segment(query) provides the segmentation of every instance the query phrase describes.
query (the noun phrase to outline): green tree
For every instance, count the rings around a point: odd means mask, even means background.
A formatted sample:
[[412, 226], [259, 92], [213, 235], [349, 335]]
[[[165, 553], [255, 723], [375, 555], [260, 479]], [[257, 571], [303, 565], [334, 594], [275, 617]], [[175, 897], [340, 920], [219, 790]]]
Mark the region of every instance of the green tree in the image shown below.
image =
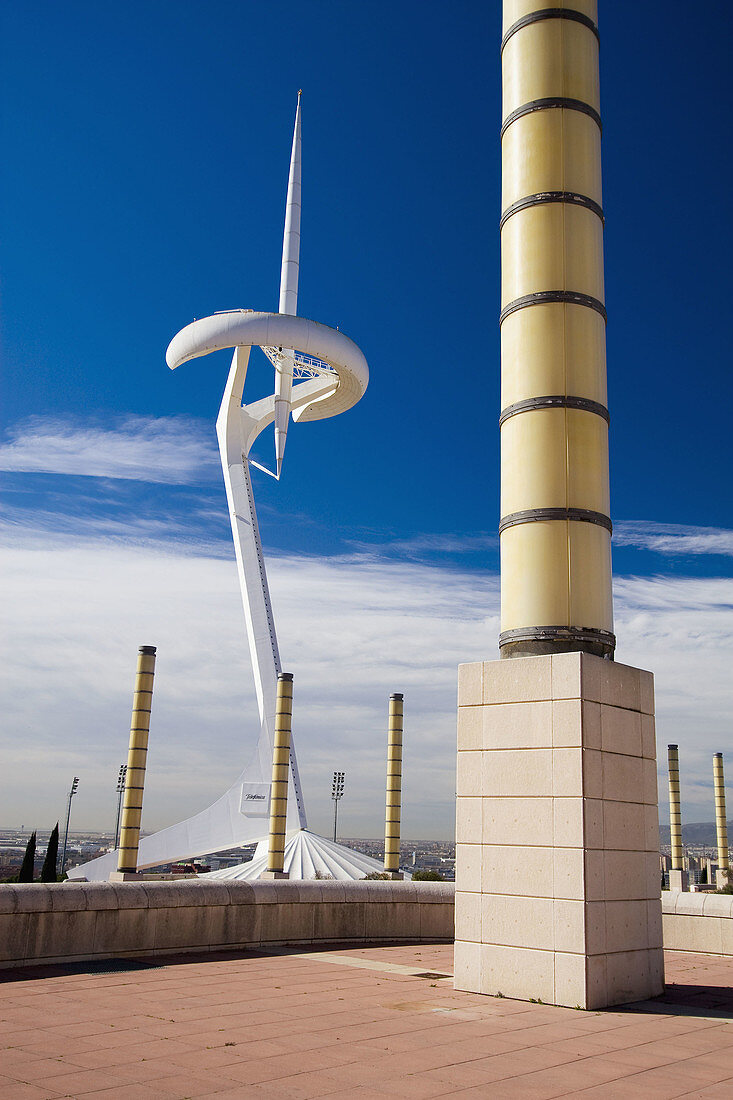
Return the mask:
[[41, 872], [41, 882], [57, 882], [57, 869], [59, 834], [59, 824], [57, 822], [50, 836], [44, 861]]
[[412, 873], [412, 881], [444, 881], [443, 875], [434, 870], [417, 870]]
[[36, 845], [36, 831], [34, 830], [28, 841], [20, 871], [18, 877], [18, 882], [25, 883], [33, 882]]

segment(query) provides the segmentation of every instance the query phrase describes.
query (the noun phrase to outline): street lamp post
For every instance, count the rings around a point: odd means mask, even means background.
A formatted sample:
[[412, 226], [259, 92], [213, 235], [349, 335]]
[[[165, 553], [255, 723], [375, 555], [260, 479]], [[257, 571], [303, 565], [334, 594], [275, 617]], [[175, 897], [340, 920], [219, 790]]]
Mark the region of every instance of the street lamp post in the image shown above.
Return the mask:
[[117, 811], [114, 842], [114, 849], [117, 849], [119, 841], [119, 834], [122, 806], [122, 801], [124, 793], [127, 768], [127, 764], [123, 763], [119, 767], [116, 790], [118, 795], [117, 806]]
[[76, 775], [73, 779], [67, 798], [67, 812], [65, 832], [61, 866], [61, 875], [63, 876], [65, 869], [66, 856], [67, 852], [68, 836], [70, 820], [71, 806], [72, 799], [78, 789], [79, 779]]
[[338, 804], [344, 793], [345, 779], [345, 772], [336, 770], [333, 774], [332, 791], [332, 798], [334, 802], [334, 822], [333, 839], [336, 843], [337, 835], [337, 822]]

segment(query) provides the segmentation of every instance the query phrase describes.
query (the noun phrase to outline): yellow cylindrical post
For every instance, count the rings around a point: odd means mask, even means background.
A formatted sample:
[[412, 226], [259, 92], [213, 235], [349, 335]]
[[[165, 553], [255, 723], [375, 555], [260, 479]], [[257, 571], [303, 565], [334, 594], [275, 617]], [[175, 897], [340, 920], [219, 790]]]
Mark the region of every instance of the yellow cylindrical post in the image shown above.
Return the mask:
[[403, 709], [403, 693], [392, 693], [389, 700], [386, 798], [384, 870], [393, 877], [399, 877], [401, 808], [402, 770]]
[[713, 769], [718, 859], [718, 865], [721, 870], [726, 872], [730, 869], [726, 811], [725, 785], [722, 753], [717, 752], [713, 757]]
[[293, 675], [289, 673], [278, 674], [270, 803], [269, 834], [267, 876], [288, 877], [284, 870], [284, 853], [285, 845], [292, 717]]
[[683, 871], [683, 854], [681, 824], [680, 790], [678, 745], [668, 745], [669, 802], [670, 808], [671, 864], [672, 871]]
[[137, 867], [145, 775], [156, 656], [156, 646], [139, 646], [126, 775], [121, 820], [118, 866], [118, 873], [133, 874], [137, 872]]
[[597, 14], [595, 0], [571, 0], [551, 7], [538, 0], [504, 0], [501, 247], [502, 265], [501, 327], [502, 387], [501, 410], [501, 617], [500, 650], [502, 658], [579, 650], [612, 658], [615, 646], [612, 613], [605, 328]]

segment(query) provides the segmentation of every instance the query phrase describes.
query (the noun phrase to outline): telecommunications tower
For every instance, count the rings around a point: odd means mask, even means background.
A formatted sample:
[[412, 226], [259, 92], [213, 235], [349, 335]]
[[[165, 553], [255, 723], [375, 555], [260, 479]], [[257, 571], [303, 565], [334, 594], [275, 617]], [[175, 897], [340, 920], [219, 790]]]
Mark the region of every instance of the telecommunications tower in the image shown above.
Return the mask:
[[[233, 785], [209, 809], [140, 840], [138, 868], [155, 866], [257, 842], [254, 860], [213, 874], [220, 877], [257, 878], [266, 864], [267, 837], [277, 678], [282, 670], [253, 493], [250, 466], [264, 469], [249, 456], [256, 439], [274, 424], [275, 468], [272, 476], [280, 479], [289, 424], [325, 419], [347, 411], [361, 399], [368, 385], [368, 365], [360, 349], [341, 331], [297, 316], [301, 203], [301, 111], [299, 91], [293, 137], [287, 195], [278, 313], [243, 309], [223, 311], [189, 324], [172, 339], [165, 358], [171, 370], [217, 350], [233, 349], [233, 357], [216, 426], [256, 691], [260, 730], [254, 754]], [[285, 867], [291, 878], [312, 878], [319, 874], [340, 879], [359, 878], [381, 867], [377, 862], [309, 832], [294, 746], [290, 749]], [[272, 395], [247, 404], [243, 398], [251, 350], [259, 346], [274, 367], [274, 389]], [[75, 878], [104, 879], [117, 867], [115, 852], [75, 869]]]

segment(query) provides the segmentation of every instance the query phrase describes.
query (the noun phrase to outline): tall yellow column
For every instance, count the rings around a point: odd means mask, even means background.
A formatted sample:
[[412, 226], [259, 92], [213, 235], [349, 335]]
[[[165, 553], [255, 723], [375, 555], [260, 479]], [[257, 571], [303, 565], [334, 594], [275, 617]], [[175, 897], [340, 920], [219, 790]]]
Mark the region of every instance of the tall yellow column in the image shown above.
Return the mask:
[[713, 757], [713, 768], [718, 859], [718, 865], [721, 870], [726, 872], [730, 869], [726, 809], [725, 785], [722, 753], [715, 753]]
[[156, 646], [139, 646], [131, 725], [129, 747], [121, 821], [118, 868], [118, 874], [133, 874], [137, 872], [137, 864], [151, 711], [156, 655]]
[[401, 810], [402, 767], [403, 711], [403, 693], [392, 693], [389, 700], [387, 769], [386, 788], [385, 847], [384, 856], [384, 870], [394, 878], [403, 878], [399, 871]]
[[288, 786], [290, 763], [290, 751], [292, 716], [293, 684], [293, 674], [281, 672], [278, 676], [275, 721], [270, 805], [268, 859], [267, 870], [263, 877], [274, 878], [288, 878], [288, 873], [284, 871], [284, 855], [286, 830]]
[[570, 0], [550, 7], [534, 0], [504, 0], [501, 251], [502, 257], [501, 342], [502, 349], [501, 448], [501, 657], [579, 651], [612, 658], [614, 649], [611, 574], [604, 287], [597, 16], [595, 0]]
[[673, 871], [683, 871], [683, 852], [681, 828], [681, 816], [679, 770], [678, 745], [668, 745], [668, 754], [669, 794], [670, 816], [671, 851], [671, 865]]

